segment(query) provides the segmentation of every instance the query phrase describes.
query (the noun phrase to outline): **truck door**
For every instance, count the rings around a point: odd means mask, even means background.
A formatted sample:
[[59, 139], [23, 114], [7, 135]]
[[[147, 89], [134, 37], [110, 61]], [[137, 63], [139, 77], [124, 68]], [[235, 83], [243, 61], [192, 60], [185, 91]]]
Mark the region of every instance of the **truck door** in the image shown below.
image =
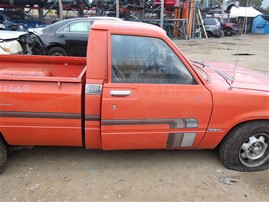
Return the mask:
[[111, 34], [111, 41], [108, 45], [109, 52], [108, 57], [108, 82], [104, 84], [103, 89], [101, 125], [102, 145], [103, 149], [107, 150], [122, 149], [161, 149], [168, 148], [173, 149], [178, 148], [195, 148], [204, 136], [209, 120], [212, 108], [212, 101], [210, 92], [206, 89], [184, 58], [176, 49], [170, 41], [165, 42], [162, 39], [138, 36], [118, 35]]

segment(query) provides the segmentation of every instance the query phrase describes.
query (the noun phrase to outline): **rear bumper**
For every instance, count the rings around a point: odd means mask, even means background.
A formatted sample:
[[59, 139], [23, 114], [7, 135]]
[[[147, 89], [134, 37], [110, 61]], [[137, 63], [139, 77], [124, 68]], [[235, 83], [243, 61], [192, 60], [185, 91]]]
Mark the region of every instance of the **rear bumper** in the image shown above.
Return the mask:
[[222, 30], [216, 29], [218, 30], [213, 30], [213, 36], [218, 37], [222, 37], [224, 34], [223, 30]]

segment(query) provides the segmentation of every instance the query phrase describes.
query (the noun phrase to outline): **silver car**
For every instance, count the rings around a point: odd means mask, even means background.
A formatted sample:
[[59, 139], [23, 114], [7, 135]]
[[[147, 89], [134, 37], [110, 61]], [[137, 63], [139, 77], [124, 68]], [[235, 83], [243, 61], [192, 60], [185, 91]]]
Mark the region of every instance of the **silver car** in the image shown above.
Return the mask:
[[206, 31], [208, 37], [216, 37], [218, 38], [224, 35], [222, 28], [222, 24], [219, 20], [218, 18], [204, 18], [204, 24]]

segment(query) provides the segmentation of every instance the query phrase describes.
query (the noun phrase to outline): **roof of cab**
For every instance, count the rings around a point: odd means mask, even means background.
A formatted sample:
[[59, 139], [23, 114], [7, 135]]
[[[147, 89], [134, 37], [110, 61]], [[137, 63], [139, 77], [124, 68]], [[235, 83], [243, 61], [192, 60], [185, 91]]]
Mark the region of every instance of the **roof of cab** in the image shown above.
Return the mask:
[[115, 31], [120, 33], [144, 35], [147, 36], [157, 36], [155, 35], [161, 36], [166, 35], [166, 31], [161, 28], [155, 25], [153, 25], [146, 23], [139, 22], [121, 21], [95, 21], [91, 27], [91, 29], [96, 30], [108, 30]]

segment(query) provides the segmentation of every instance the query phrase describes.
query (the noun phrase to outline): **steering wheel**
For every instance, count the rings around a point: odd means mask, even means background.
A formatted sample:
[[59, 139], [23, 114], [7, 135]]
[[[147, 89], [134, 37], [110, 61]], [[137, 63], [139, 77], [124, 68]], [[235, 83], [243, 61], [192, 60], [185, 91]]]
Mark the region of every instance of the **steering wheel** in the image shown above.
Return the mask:
[[142, 67], [140, 71], [141, 71], [141, 74], [145, 74], [146, 73], [154, 68], [157, 68], [158, 64], [157, 60], [158, 61], [159, 52], [157, 49], [153, 51], [148, 57], [145, 63]]

